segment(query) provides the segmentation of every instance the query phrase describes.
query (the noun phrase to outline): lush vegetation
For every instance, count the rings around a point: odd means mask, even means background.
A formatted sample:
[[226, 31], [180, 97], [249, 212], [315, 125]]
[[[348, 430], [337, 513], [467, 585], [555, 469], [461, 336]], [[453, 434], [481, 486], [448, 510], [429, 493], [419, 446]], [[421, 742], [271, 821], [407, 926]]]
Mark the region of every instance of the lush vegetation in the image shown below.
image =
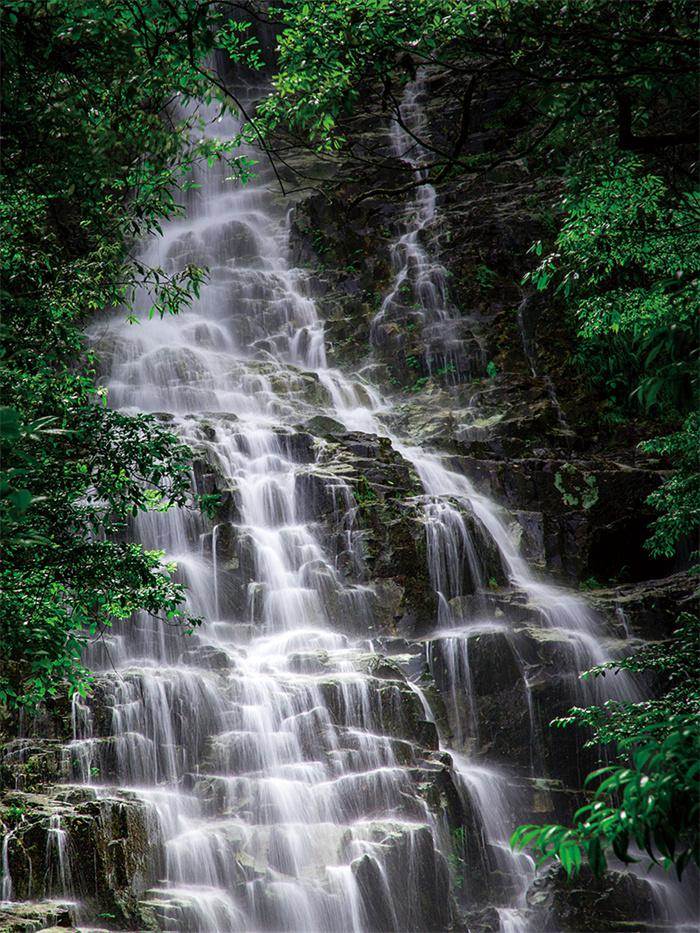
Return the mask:
[[[696, 190], [674, 190], [671, 182], [636, 154], [584, 166], [583, 172], [570, 178], [562, 206], [564, 221], [554, 243], [555, 248], [524, 278], [543, 290], [555, 283], [576, 323], [579, 365], [603, 398], [604, 421], [614, 425], [641, 415], [664, 424], [682, 421], [673, 435], [656, 438], [643, 445], [646, 453], [664, 456], [678, 469], [673, 479], [650, 499], [660, 514], [647, 545], [654, 555], [672, 557], [679, 541], [694, 534], [700, 523], [700, 481], [698, 477], [698, 345], [697, 340], [698, 270], [700, 266], [700, 201]], [[533, 253], [542, 254], [543, 244], [536, 242]]]
[[[192, 100], [212, 100], [213, 84], [200, 62], [214, 43], [217, 25], [207, 4], [197, 3], [48, 0], [9, 0], [3, 6], [3, 140], [1, 230], [3, 325], [0, 506], [2, 534], [0, 703], [31, 707], [47, 695], [86, 689], [89, 678], [78, 659], [85, 637], [140, 609], [170, 621], [185, 621], [182, 590], [162, 556], [127, 541], [123, 533], [129, 519], [146, 509], [194, 504], [189, 484], [189, 450], [149, 415], [129, 416], [110, 410], [96, 380], [96, 362], [84, 342], [83, 329], [90, 316], [133, 308], [137, 294], [149, 293], [153, 314], [178, 313], [196, 291], [204, 271], [190, 267], [174, 275], [146, 266], [132, 255], [134, 242], [158, 230], [160, 221], [178, 212], [178, 195], [188, 184], [188, 170], [197, 160], [228, 157], [237, 140], [224, 146], [201, 135], [202, 120]], [[239, 32], [226, 25], [215, 40], [235, 51]]]

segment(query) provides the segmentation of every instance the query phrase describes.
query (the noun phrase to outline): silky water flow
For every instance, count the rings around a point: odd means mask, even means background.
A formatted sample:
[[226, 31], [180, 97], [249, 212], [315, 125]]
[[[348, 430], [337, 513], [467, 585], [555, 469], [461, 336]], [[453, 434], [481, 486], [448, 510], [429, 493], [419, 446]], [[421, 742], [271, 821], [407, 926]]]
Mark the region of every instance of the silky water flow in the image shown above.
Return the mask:
[[[510, 880], [495, 900], [503, 933], [528, 929], [525, 892], [534, 870], [529, 857], [511, 852], [507, 837], [518, 820], [518, 796], [505, 770], [473, 755], [479, 746], [479, 725], [471, 686], [470, 645], [479, 634], [501, 632], [519, 649], [506, 616], [493, 612], [481, 555], [483, 543], [498, 556], [504, 579], [545, 628], [555, 629], [571, 646], [570, 665], [561, 675], [570, 682], [572, 701], [582, 698], [575, 672], [607, 659], [597, 621], [580, 599], [536, 579], [518, 552], [505, 516], [435, 452], [417, 447], [390, 431], [392, 404], [364, 379], [327, 366], [324, 332], [303, 272], [289, 261], [289, 210], [262, 166], [254, 183], [235, 187], [217, 165], [199, 172], [186, 217], [165, 225], [163, 235], [146, 245], [146, 261], [174, 272], [191, 262], [209, 267], [211, 277], [192, 308], [174, 318], [95, 324], [90, 335], [103, 361], [110, 405], [157, 414], [193, 447], [230, 504], [230, 518], [212, 523], [190, 510], [149, 513], [135, 521], [134, 533], [145, 547], [163, 549], [188, 587], [188, 609], [206, 620], [190, 637], [144, 615], [93, 643], [89, 659], [98, 676], [99, 718], [93, 701], [76, 698], [73, 709], [74, 739], [64, 754], [70, 781], [91, 786], [97, 798], [117, 803], [120, 792], [134, 794], [147, 808], [158, 882], [141, 895], [166, 930], [328, 933], [441, 930], [449, 926], [449, 876], [455, 869], [454, 840], [448, 820], [421, 792], [420, 775], [449, 767], [457, 793], [479, 822], [492, 869]], [[325, 444], [297, 426], [317, 414], [330, 415], [349, 430], [382, 436], [413, 466], [424, 488], [420, 501], [438, 615], [423, 658], [443, 694], [449, 722], [429, 762], [415, 732], [438, 719], [415, 674], [376, 673], [383, 648], [360, 633], [370, 630], [375, 595], [366, 582], [352, 484], [327, 462]], [[441, 267], [424, 244], [436, 217], [436, 192], [425, 179], [412, 133], [395, 124], [391, 136], [392, 153], [409, 164], [420, 184], [392, 251], [395, 279], [372, 325], [372, 341], [380, 342], [384, 323], [402, 312], [402, 295], [410, 290], [414, 311], [443, 366], [465, 357]], [[48, 832], [51, 896], [80, 897], [70, 870], [70, 843], [57, 815]], [[403, 123], [414, 131], [424, 125], [422, 77], [407, 87], [402, 105]], [[3, 844], [3, 900], [12, 899], [5, 837]], [[331, 502], [332, 528], [319, 519], [318, 499]], [[236, 129], [229, 117], [212, 124], [212, 131], [230, 135]], [[617, 680], [618, 695], [630, 695], [631, 685]], [[524, 702], [531, 703], [523, 658]]]

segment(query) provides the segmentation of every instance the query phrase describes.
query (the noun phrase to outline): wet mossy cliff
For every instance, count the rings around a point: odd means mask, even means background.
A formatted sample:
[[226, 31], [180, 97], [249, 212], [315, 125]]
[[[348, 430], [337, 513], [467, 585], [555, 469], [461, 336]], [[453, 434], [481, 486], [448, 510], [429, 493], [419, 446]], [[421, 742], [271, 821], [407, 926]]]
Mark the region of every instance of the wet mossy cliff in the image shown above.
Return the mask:
[[[561, 296], [520, 284], [534, 261], [527, 251], [538, 238], [546, 241], [556, 232], [562, 184], [541, 160], [505, 160], [492, 170], [455, 172], [438, 186], [435, 219], [418, 238], [444, 270], [450, 309], [458, 319], [454, 352], [445, 364], [414, 312], [419, 297], [408, 286], [378, 330], [371, 326], [393, 281], [391, 248], [404, 228], [416, 191], [400, 191], [413, 176], [381, 143], [386, 125], [370, 93], [347, 167], [340, 160], [326, 194], [302, 194], [294, 215], [293, 242], [297, 263], [314, 271], [317, 304], [324, 317], [331, 359], [341, 366], [353, 365], [395, 398], [396, 407], [390, 427], [406, 438], [447, 452], [483, 491], [510, 509], [520, 524], [528, 559], [561, 581], [598, 587], [666, 577], [684, 567], [683, 563], [652, 559], [643, 546], [654, 513], [645, 501], [666, 475], [663, 465], [642, 453], [637, 445], [655, 428], [635, 417], [613, 426], [605, 420], [606, 403], [577, 365], [575, 324]], [[489, 129], [488, 119], [500, 97], [496, 89], [484, 92], [473, 102], [472, 154], [497, 156], [508, 151], [502, 132]], [[453, 117], [443, 75], [428, 73], [424, 99], [430, 137], [438, 143]], [[360, 169], [362, 154], [382, 151], [382, 160], [370, 168]], [[300, 157], [301, 171], [308, 171], [312, 156]]]

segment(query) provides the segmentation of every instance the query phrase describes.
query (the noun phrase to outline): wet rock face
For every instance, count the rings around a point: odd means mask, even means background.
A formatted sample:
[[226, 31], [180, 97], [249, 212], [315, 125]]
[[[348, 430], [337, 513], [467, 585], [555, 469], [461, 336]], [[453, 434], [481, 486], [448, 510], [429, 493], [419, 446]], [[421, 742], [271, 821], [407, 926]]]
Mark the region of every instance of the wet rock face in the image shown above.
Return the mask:
[[54, 902], [52, 903], [30, 903], [14, 905], [5, 909], [0, 905], [0, 928], [5, 933], [50, 933], [55, 929], [63, 930], [74, 927], [74, 916], [73, 905]]
[[[302, 461], [295, 483], [300, 507], [298, 517], [315, 523], [336, 555], [338, 569], [345, 576], [359, 578], [371, 591], [372, 631], [394, 632], [400, 627], [425, 628], [434, 613], [434, 596], [426, 568], [425, 533], [419, 506], [414, 500], [422, 489], [412, 468], [392, 447], [387, 439], [358, 433], [349, 433], [334, 419], [317, 416], [304, 426], [317, 434], [292, 434], [289, 439], [292, 455]], [[219, 573], [233, 608], [243, 609], [249, 597], [247, 586], [254, 572], [253, 542], [230, 521], [218, 524], [215, 534]], [[354, 626], [342, 603], [338, 603], [336, 625], [341, 628]], [[367, 632], [367, 619], [357, 618], [358, 632]], [[237, 514], [235, 496], [227, 515], [233, 520]]]
[[[353, 872], [358, 883], [368, 929], [379, 931], [411, 931], [415, 930], [438, 931], [449, 929], [451, 920], [450, 903], [449, 871], [443, 856], [435, 850], [432, 835], [426, 826], [407, 830], [389, 825], [385, 830], [376, 830], [371, 843], [388, 850], [385, 871], [368, 853], [353, 862]], [[417, 903], [414, 896], [416, 889], [421, 893]], [[388, 891], [400, 893], [398, 897], [388, 895]]]
[[682, 572], [662, 579], [653, 579], [639, 584], [594, 590], [590, 596], [591, 602], [605, 618], [612, 636], [623, 638], [630, 634], [643, 639], [658, 640], [665, 638], [674, 630], [679, 611], [695, 612], [697, 608], [697, 582], [694, 574]]
[[[636, 449], [635, 431], [606, 431], [596, 427], [590, 392], [566, 360], [572, 355], [574, 337], [564, 309], [547, 297], [527, 295], [519, 284], [531, 262], [526, 253], [533, 241], [552, 232], [547, 210], [559, 194], [559, 180], [547, 176], [547, 167], [508, 163], [484, 178], [456, 177], [438, 189], [436, 217], [417, 237], [425, 250], [446, 270], [450, 301], [470, 335], [462, 334], [463, 342], [476, 341], [483, 363], [476, 371], [440, 375], [426, 363], [426, 338], [415, 322], [411, 293], [394, 316], [386, 340], [374, 343], [371, 361], [367, 344], [370, 323], [392, 285], [391, 246], [401, 234], [412, 196], [384, 201], [375, 198], [351, 211], [343, 210], [343, 197], [356, 197], [361, 181], [339, 191], [336, 206], [315, 195], [298, 206], [294, 232], [298, 253], [317, 270], [320, 285], [318, 303], [340, 361], [372, 366], [372, 376], [396, 394], [402, 431], [461, 457], [460, 465], [487, 493], [508, 506], [522, 522], [525, 549], [529, 559], [563, 579], [635, 582], [671, 572], [670, 562], [651, 560], [641, 547], [653, 515], [644, 501], [661, 480]], [[424, 129], [436, 139], [449, 132], [451, 96], [438, 72], [426, 76]], [[509, 142], [495, 135], [487, 123], [499, 91], [492, 88], [480, 91], [474, 103], [474, 144], [478, 151], [495, 155]], [[382, 118], [373, 112], [370, 93], [365, 116], [375, 134], [383, 130]], [[351, 276], [347, 270], [351, 252], [361, 246], [366, 258]]]
[[531, 738], [523, 740], [523, 736], [529, 736], [531, 729], [528, 712], [527, 690], [518, 660], [512, 645], [503, 633], [485, 633], [469, 641], [469, 662], [472, 673], [472, 684], [475, 707], [475, 725], [480, 747], [493, 759], [510, 765], [516, 760], [527, 767], [532, 753]]
[[[471, 451], [461, 461], [462, 466], [488, 494], [507, 504], [521, 524], [525, 551], [533, 562], [570, 580], [593, 578], [602, 581], [621, 578], [628, 582], [642, 580], [668, 569], [668, 563], [651, 559], [640, 549], [653, 516], [645, 503], [646, 498], [658, 485], [660, 476], [652, 471], [627, 467], [604, 460], [579, 460], [572, 456], [565, 459], [524, 457], [493, 459], [492, 451], [480, 456]], [[462, 450], [469, 449], [470, 444], [462, 444]]]
[[[157, 825], [143, 802], [123, 792], [113, 796], [98, 795], [88, 788], [54, 786], [49, 793], [41, 795], [18, 792], [8, 792], [0, 799], [0, 817], [10, 829], [6, 853], [11, 885], [11, 900], [31, 902], [47, 897], [80, 901], [83, 909], [92, 909], [108, 914], [115, 922], [127, 924], [137, 923], [139, 915], [136, 905], [138, 896], [162, 871], [162, 844]], [[75, 917], [75, 907], [60, 909], [55, 905], [56, 916], [52, 923], [58, 926], [66, 925], [64, 915]], [[21, 909], [15, 923], [22, 922]], [[19, 925], [10, 929], [24, 929]]]
[[562, 869], [552, 869], [537, 878], [527, 893], [528, 905], [535, 910], [542, 930], [554, 933], [605, 933], [626, 928], [650, 930], [664, 926], [664, 917], [660, 916], [651, 883], [628, 873], [611, 871], [595, 879], [588, 869], [584, 869], [578, 879], [569, 883]]
[[23, 791], [41, 791], [45, 786], [60, 780], [64, 776], [63, 757], [63, 743], [58, 740], [34, 738], [30, 739], [12, 739], [3, 746], [0, 758], [0, 786]]

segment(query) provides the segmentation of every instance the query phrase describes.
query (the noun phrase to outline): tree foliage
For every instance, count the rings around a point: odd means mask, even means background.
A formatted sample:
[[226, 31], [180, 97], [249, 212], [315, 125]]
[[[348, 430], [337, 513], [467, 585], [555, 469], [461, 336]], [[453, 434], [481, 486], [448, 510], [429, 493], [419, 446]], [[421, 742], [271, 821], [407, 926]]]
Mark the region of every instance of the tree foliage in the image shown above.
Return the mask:
[[651, 862], [667, 869], [675, 866], [679, 879], [690, 862], [700, 866], [700, 728], [696, 715], [682, 714], [648, 727], [621, 742], [621, 748], [629, 754], [625, 763], [601, 768], [588, 776], [586, 786], [597, 784], [591, 801], [575, 812], [572, 826], [527, 824], [517, 828], [510, 842], [517, 849], [528, 847], [533, 850], [539, 864], [554, 859], [560, 862], [570, 878], [578, 873], [585, 857], [594, 873], [601, 874], [606, 868], [611, 855], [625, 863], [636, 862], [646, 853]]
[[572, 826], [527, 824], [517, 828], [510, 842], [517, 848], [531, 848], [539, 863], [557, 859], [570, 876], [577, 874], [585, 857], [596, 875], [604, 871], [611, 856], [626, 862], [639, 860], [645, 852], [650, 861], [667, 869], [675, 865], [679, 878], [690, 861], [700, 865], [700, 619], [687, 613], [679, 617], [679, 626], [669, 641], [647, 644], [627, 658], [601, 665], [587, 672], [584, 677], [603, 677], [623, 671], [653, 673], [663, 684], [660, 697], [635, 703], [608, 701], [601, 707], [576, 708], [553, 724], [558, 727], [587, 726], [593, 731], [588, 745], [616, 743], [620, 761], [593, 772], [586, 780], [586, 787], [594, 787], [591, 800], [574, 813]]
[[89, 676], [78, 660], [85, 637], [140, 609], [164, 619], [186, 621], [184, 593], [163, 556], [125, 541], [127, 521], [144, 510], [194, 504], [189, 482], [189, 449], [152, 417], [111, 411], [96, 381], [96, 362], [82, 332], [88, 318], [118, 307], [134, 310], [138, 295], [150, 294], [151, 313], [176, 313], [188, 305], [205, 272], [192, 266], [174, 274], [146, 266], [135, 254], [136, 242], [159, 231], [162, 220], [178, 214], [192, 164], [203, 159], [229, 158], [236, 173], [235, 139], [223, 143], [202, 133], [204, 117], [195, 102], [215, 102], [214, 79], [201, 62], [215, 45], [234, 45], [241, 30], [232, 30], [221, 7], [189, 0], [131, 3], [126, 0], [8, 0], [3, 6], [3, 120], [2, 197], [0, 203], [3, 323], [0, 506], [2, 537], [0, 702], [26, 707], [60, 691], [87, 690]]
[[[287, 0], [270, 6], [269, 15], [280, 23], [278, 68], [273, 80], [274, 92], [258, 113], [264, 125], [291, 127], [295, 142], [306, 141], [320, 151], [341, 151], [351, 158], [355, 150], [351, 135], [358, 105], [378, 87], [381, 104], [392, 119], [402, 121], [399, 105], [402, 86], [420, 66], [438, 69], [451, 93], [451, 135], [442, 142], [420, 138], [431, 157], [427, 165], [436, 180], [454, 170], [492, 164], [470, 146], [472, 134], [481, 130], [475, 121], [475, 102], [481, 90], [499, 87], [510, 90], [510, 100], [497, 117], [511, 150], [496, 161], [521, 158], [539, 150], [558, 160], [580, 150], [581, 138], [607, 137], [622, 151], [668, 152], [670, 147], [694, 142], [698, 111], [692, 86], [698, 48], [693, 0], [644, 0], [638, 3], [612, 3], [608, 0], [475, 0], [459, 3], [443, 0]], [[381, 147], [369, 151], [365, 145], [356, 155], [358, 171], [372, 158], [384, 159]]]
[[[695, 192], [685, 192], [678, 196], [663, 178], [647, 169], [637, 155], [588, 167], [588, 172], [571, 177], [562, 205], [564, 221], [555, 241], [555, 251], [544, 257], [535, 270], [525, 277], [541, 290], [554, 281], [577, 319], [581, 360], [603, 381], [612, 405], [625, 406], [631, 399], [648, 411], [655, 408], [674, 412], [689, 407], [697, 381], [695, 327], [700, 261], [700, 203]], [[541, 253], [543, 244], [537, 243], [533, 251]]]
[[643, 447], [648, 454], [660, 456], [673, 467], [673, 472], [663, 485], [651, 494], [648, 501], [658, 512], [658, 516], [652, 525], [652, 533], [647, 545], [655, 556], [671, 557], [675, 554], [677, 543], [685, 538], [697, 541], [697, 535], [700, 524], [700, 466], [699, 460], [700, 442], [700, 415], [692, 411], [685, 420], [681, 429], [669, 435], [655, 438], [645, 443]]
[[[643, 450], [660, 458], [677, 472], [648, 500], [660, 514], [647, 545], [654, 556], [672, 557], [679, 542], [692, 536], [700, 523], [700, 483], [698, 479], [698, 347], [696, 319], [699, 293], [700, 245], [700, 203], [695, 190], [675, 191], [667, 180], [651, 171], [636, 155], [584, 168], [581, 174], [572, 177], [562, 205], [564, 220], [551, 251], [525, 279], [541, 290], [555, 284], [576, 324], [578, 342], [577, 363], [603, 396], [608, 421], [618, 423], [638, 413], [664, 424], [678, 424], [678, 431], [642, 444]], [[541, 255], [544, 246], [538, 241], [532, 251]]]

